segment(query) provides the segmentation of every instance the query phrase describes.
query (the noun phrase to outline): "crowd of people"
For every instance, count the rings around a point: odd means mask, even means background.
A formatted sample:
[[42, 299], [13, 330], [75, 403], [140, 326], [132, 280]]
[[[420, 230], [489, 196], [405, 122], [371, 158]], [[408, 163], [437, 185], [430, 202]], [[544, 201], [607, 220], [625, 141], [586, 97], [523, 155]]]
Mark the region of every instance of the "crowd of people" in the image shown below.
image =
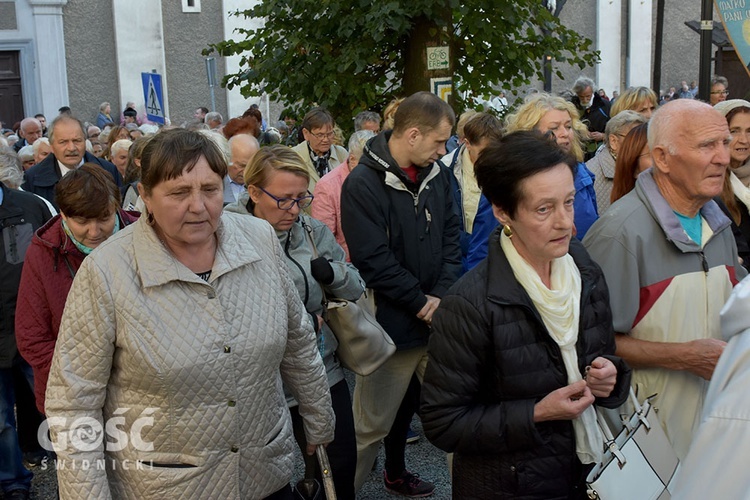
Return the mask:
[[[0, 484], [5, 499], [28, 499], [33, 466], [54, 459], [61, 498], [178, 498], [197, 497], [293, 499], [294, 455], [304, 457], [306, 477], [324, 479], [313, 455], [325, 445], [338, 499], [355, 499], [384, 444], [383, 489], [407, 497], [432, 496], [435, 486], [407, 465], [406, 442], [414, 415], [420, 416], [427, 439], [447, 455], [454, 498], [586, 498], [586, 476], [605, 451], [596, 408], [619, 409], [635, 387], [640, 397], [651, 396], [670, 444], [683, 464], [672, 492], [682, 498], [710, 498], [718, 481], [726, 497], [742, 497], [749, 487], [736, 470], [724, 485], [722, 470], [704, 468], [705, 460], [745, 441], [743, 385], [750, 295], [743, 280], [750, 264], [750, 102], [728, 98], [727, 81], [716, 75], [707, 104], [696, 99], [693, 84], [663, 99], [647, 87], [631, 87], [611, 100], [590, 78], [578, 78], [565, 97], [534, 91], [517, 107], [495, 98], [487, 110], [460, 113], [429, 91], [394, 100], [382, 113], [364, 111], [351, 118], [354, 132], [346, 142], [336, 117], [316, 106], [299, 118], [287, 109], [271, 127], [256, 106], [229, 120], [201, 106], [184, 125], [156, 127], [128, 103], [118, 121], [105, 101], [91, 124], [63, 111], [48, 124], [42, 114], [21, 120], [15, 145], [0, 137], [0, 202], [2, 301], [0, 368]], [[396, 352], [370, 375], [355, 375], [352, 388], [336, 353], [340, 342], [327, 322], [327, 296], [354, 301], [365, 295], [374, 297], [377, 321], [396, 345]]]

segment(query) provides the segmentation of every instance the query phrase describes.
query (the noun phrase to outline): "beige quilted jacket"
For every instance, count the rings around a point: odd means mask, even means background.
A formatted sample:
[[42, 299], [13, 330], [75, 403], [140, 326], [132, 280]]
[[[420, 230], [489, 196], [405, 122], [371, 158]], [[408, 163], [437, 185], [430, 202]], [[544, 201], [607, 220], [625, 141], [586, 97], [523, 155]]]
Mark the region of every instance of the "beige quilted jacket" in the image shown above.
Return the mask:
[[[61, 499], [127, 498], [160, 500], [191, 498], [260, 499], [287, 485], [292, 477], [294, 444], [290, 418], [282, 388], [282, 378], [299, 402], [310, 443], [331, 442], [335, 423], [326, 378], [309, 318], [288, 275], [276, 234], [269, 224], [251, 217], [224, 213], [218, 230], [219, 246], [208, 284], [173, 258], [143, 219], [113, 236], [85, 260], [69, 293], [47, 387], [47, 411], [57, 455]], [[103, 433], [108, 445], [95, 445]], [[95, 431], [87, 433], [87, 421]]]

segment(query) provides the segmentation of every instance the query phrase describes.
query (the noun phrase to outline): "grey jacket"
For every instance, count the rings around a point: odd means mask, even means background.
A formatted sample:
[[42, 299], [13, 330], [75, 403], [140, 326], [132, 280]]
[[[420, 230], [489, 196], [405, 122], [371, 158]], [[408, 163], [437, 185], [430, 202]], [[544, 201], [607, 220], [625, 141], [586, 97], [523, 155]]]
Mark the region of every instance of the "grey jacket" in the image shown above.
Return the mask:
[[[218, 243], [214, 265], [207, 283], [173, 258], [144, 218], [108, 239], [81, 266], [67, 300], [46, 394], [46, 407], [57, 455], [61, 499], [106, 498], [156, 499], [183, 498], [255, 499], [267, 496], [288, 484], [292, 476], [294, 443], [291, 420], [282, 389], [282, 380], [299, 401], [309, 443], [331, 442], [335, 423], [321, 359], [315, 345], [312, 326], [287, 271], [273, 228], [258, 219], [223, 213], [217, 233]], [[69, 432], [80, 428], [83, 417], [116, 433], [114, 442], [86, 452], [72, 445]]]
[[[331, 296], [352, 300], [359, 298], [364, 290], [364, 283], [357, 269], [351, 264], [346, 262], [344, 251], [336, 241], [334, 236], [325, 224], [302, 213], [289, 231], [277, 232], [291, 277], [308, 312], [314, 315], [323, 315], [323, 287], [311, 276], [310, 261], [314, 258], [306, 227], [310, 230], [320, 256], [327, 257], [334, 271], [334, 281], [324, 289]], [[330, 387], [344, 379], [343, 371], [334, 354], [339, 345], [329, 326], [324, 323], [317, 335], [318, 347], [325, 365]], [[247, 207], [249, 196], [247, 192], [243, 192], [238, 201], [225, 207], [225, 211], [253, 216]], [[290, 403], [295, 404], [290, 398]]]

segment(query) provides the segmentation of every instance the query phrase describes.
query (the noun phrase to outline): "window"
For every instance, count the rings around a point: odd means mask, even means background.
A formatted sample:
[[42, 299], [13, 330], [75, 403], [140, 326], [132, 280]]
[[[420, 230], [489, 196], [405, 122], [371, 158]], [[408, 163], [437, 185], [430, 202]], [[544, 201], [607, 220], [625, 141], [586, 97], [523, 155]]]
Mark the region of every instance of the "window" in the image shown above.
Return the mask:
[[182, 9], [183, 13], [200, 13], [201, 9], [200, 0], [182, 0]]

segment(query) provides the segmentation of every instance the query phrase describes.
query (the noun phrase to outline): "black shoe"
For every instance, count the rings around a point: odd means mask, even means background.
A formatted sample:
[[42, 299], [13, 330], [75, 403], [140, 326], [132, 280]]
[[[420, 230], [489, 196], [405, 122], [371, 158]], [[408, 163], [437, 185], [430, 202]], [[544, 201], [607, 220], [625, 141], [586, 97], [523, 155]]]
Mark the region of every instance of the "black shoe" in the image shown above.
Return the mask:
[[29, 500], [30, 496], [29, 490], [21, 489], [15, 489], [8, 492], [5, 492], [3, 496], [4, 500]]
[[24, 465], [28, 468], [33, 468], [42, 465], [45, 458], [49, 459], [48, 453], [44, 450], [40, 450], [32, 452], [23, 452], [23, 461]]
[[433, 494], [435, 487], [432, 483], [420, 479], [418, 474], [413, 474], [405, 470], [399, 478], [392, 481], [389, 480], [386, 470], [383, 474], [385, 486], [386, 490], [391, 493], [411, 498], [427, 497]]

